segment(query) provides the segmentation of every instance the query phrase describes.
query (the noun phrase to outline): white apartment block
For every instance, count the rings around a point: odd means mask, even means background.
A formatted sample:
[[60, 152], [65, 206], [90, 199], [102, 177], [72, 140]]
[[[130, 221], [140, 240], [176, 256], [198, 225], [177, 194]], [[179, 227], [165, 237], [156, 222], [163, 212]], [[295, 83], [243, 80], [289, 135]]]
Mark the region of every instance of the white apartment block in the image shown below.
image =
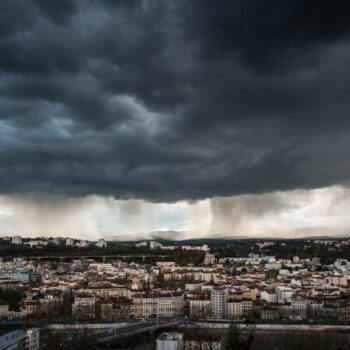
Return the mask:
[[18, 269], [20, 270], [6, 271], [0, 271], [0, 276], [2, 279], [11, 281], [16, 282], [21, 282], [25, 283], [34, 282], [40, 282], [41, 280], [41, 275], [40, 273], [26, 270]]
[[227, 312], [227, 307], [228, 291], [227, 289], [217, 288], [213, 288], [211, 291], [211, 312], [212, 316], [217, 317], [225, 317]]
[[185, 286], [185, 290], [190, 291], [199, 291], [201, 290], [203, 285], [204, 285], [204, 283], [198, 282], [192, 282], [190, 283], [186, 283]]
[[276, 287], [276, 292], [277, 302], [280, 303], [290, 302], [291, 299], [295, 292], [293, 289], [285, 286], [280, 286]]
[[22, 244], [22, 237], [20, 236], [13, 236], [11, 242], [13, 244]]
[[182, 350], [183, 348], [183, 335], [180, 333], [173, 332], [169, 333], [163, 333], [156, 341], [157, 346], [156, 349], [159, 350]]
[[188, 251], [193, 250], [208, 252], [209, 250], [209, 249], [208, 245], [204, 244], [206, 245], [199, 246], [195, 246], [187, 245], [181, 246], [181, 249], [184, 250]]
[[66, 238], [65, 242], [66, 246], [74, 246], [75, 244], [75, 240], [71, 238]]
[[157, 248], [161, 248], [163, 247], [162, 244], [155, 241], [151, 241], [150, 244], [150, 249], [152, 250]]
[[108, 247], [107, 246], [107, 242], [103, 239], [99, 239], [97, 243], [96, 241], [96, 246], [100, 248]]
[[6, 334], [0, 337], [0, 350], [39, 350], [40, 346], [40, 332], [38, 328], [33, 328], [26, 331], [21, 330], [17, 330]]
[[266, 291], [261, 291], [260, 295], [260, 299], [263, 300], [268, 301], [266, 302], [272, 303], [277, 302], [277, 296], [275, 291], [273, 290], [264, 290]]

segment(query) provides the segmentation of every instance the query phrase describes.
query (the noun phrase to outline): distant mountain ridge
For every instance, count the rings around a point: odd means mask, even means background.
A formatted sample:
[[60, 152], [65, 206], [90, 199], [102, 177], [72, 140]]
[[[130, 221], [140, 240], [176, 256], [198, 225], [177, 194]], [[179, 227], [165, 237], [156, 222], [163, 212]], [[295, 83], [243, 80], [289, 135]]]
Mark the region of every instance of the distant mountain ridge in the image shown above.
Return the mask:
[[331, 238], [341, 238], [350, 237], [350, 228], [345, 227], [339, 228], [316, 227], [314, 228], [303, 228], [291, 230], [271, 231], [259, 234], [228, 235], [220, 234], [201, 234], [184, 231], [169, 230], [167, 231], [154, 231], [143, 233], [138, 233], [127, 235], [121, 235], [106, 237], [105, 240], [110, 241], [132, 241], [155, 240], [178, 241], [196, 239], [228, 239], [226, 240], [235, 239], [297, 239], [310, 238], [314, 239]]
[[167, 231], [154, 231], [143, 233], [136, 233], [134, 234], [106, 237], [105, 240], [110, 241], [131, 241], [154, 240], [162, 240], [179, 241], [187, 239], [186, 234], [187, 236], [188, 232], [182, 231], [169, 230]]

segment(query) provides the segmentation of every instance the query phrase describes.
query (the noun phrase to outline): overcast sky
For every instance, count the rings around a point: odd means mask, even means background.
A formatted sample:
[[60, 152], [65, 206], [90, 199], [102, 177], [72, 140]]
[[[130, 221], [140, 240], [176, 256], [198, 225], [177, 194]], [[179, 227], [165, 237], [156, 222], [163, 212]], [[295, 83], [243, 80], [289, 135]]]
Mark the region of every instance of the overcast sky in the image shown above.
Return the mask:
[[0, 232], [32, 232], [94, 236], [122, 234], [168, 228], [227, 235], [250, 234], [264, 230], [327, 226], [350, 226], [348, 200], [350, 173], [350, 40], [349, 1], [284, 0], [221, 1], [155, 0], [0, 0]]

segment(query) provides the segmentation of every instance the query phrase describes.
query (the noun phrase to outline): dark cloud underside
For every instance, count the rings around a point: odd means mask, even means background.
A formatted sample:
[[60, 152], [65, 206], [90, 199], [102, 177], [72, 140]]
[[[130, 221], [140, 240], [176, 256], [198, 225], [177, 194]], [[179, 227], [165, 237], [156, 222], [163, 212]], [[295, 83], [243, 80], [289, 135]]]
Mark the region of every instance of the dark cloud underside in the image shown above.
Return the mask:
[[348, 16], [350, 6], [347, 1], [216, 1], [133, 1], [76, 1], [2, 0], [0, 7], [0, 192], [5, 194], [41, 191], [76, 196], [91, 194], [112, 195], [118, 198], [142, 198], [153, 201], [173, 201], [301, 188], [311, 188], [348, 183], [350, 176], [348, 153], [350, 146], [350, 78], [350, 23]]

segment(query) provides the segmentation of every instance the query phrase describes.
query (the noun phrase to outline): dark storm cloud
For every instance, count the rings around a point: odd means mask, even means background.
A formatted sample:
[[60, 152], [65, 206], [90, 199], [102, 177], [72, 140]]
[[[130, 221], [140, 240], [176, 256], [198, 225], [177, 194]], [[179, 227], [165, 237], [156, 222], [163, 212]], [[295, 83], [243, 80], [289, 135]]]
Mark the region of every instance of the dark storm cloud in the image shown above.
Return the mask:
[[348, 183], [350, 176], [350, 164], [347, 154], [350, 147], [350, 122], [349, 115], [350, 27], [348, 2], [284, 1], [146, 1], [80, 1], [2, 0], [0, 6], [0, 192], [5, 194], [42, 191], [74, 196], [91, 194], [112, 195], [119, 198], [143, 198], [154, 201], [170, 201], [303, 188], [311, 188]]

